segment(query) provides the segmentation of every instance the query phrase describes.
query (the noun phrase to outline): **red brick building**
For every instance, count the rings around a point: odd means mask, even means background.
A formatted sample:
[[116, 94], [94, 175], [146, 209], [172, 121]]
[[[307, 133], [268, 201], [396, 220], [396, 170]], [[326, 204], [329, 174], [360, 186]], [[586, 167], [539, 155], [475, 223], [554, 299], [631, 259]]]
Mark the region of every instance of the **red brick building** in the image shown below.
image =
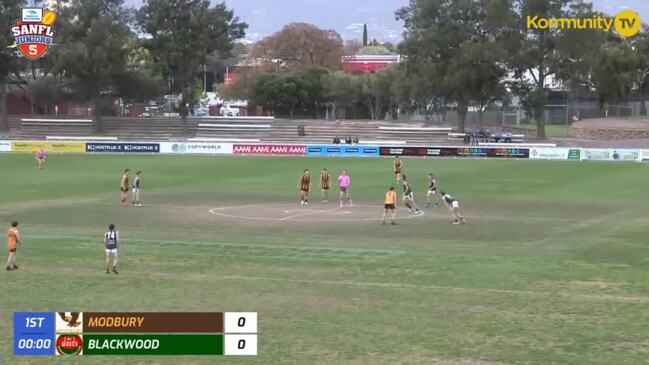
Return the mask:
[[353, 73], [374, 73], [395, 63], [399, 63], [401, 60], [401, 55], [355, 55], [351, 56], [343, 56], [342, 62], [343, 64], [343, 68], [346, 72]]

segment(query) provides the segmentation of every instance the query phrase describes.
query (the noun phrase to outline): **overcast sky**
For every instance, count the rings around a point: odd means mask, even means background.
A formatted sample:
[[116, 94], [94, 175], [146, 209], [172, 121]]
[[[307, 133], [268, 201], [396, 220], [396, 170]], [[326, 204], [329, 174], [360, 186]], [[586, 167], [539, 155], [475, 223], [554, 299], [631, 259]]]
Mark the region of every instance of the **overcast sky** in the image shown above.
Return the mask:
[[[383, 41], [397, 42], [401, 39], [402, 24], [396, 21], [394, 14], [395, 10], [408, 4], [408, 0], [225, 0], [228, 7], [234, 9], [236, 15], [250, 25], [246, 36], [250, 40], [255, 40], [278, 31], [283, 25], [293, 22], [301, 21], [315, 24], [322, 28], [333, 29], [340, 33], [344, 39], [361, 39], [363, 23], [367, 23], [370, 37]], [[595, 9], [613, 15], [623, 9], [628, 8], [638, 12], [644, 23], [649, 23], [649, 0], [593, 0]], [[127, 4], [138, 7], [142, 4], [142, 0], [126, 0]]]

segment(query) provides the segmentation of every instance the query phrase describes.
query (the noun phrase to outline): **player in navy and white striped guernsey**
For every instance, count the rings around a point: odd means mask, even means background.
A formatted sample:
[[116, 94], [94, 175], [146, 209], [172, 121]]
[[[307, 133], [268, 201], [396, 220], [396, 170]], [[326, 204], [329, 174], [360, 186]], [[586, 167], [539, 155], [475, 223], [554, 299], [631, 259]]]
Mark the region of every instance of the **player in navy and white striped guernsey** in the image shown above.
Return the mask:
[[453, 224], [462, 224], [466, 223], [465, 218], [460, 214], [459, 209], [459, 201], [449, 194], [441, 191], [442, 199], [448, 208], [451, 213], [452, 217], [454, 220]]
[[106, 258], [105, 266], [106, 270], [106, 275], [110, 273], [109, 269], [112, 265], [112, 271], [116, 274], [118, 274], [116, 267], [118, 260], [118, 246], [121, 244], [119, 236], [119, 232], [115, 229], [115, 225], [110, 223], [109, 227], [109, 231], [105, 233], [103, 242], [105, 246]]

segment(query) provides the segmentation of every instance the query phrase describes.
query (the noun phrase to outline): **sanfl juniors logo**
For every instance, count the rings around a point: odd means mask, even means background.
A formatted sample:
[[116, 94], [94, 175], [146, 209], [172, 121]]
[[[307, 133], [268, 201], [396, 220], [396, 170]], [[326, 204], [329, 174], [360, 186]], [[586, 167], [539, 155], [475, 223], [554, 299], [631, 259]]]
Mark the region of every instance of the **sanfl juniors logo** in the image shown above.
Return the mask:
[[52, 25], [56, 19], [57, 15], [54, 11], [49, 10], [45, 11], [41, 8], [22, 8], [22, 16], [11, 29], [11, 33], [15, 40], [15, 44], [10, 47], [17, 47], [21, 54], [30, 59], [35, 60], [43, 56], [53, 43], [54, 32]]

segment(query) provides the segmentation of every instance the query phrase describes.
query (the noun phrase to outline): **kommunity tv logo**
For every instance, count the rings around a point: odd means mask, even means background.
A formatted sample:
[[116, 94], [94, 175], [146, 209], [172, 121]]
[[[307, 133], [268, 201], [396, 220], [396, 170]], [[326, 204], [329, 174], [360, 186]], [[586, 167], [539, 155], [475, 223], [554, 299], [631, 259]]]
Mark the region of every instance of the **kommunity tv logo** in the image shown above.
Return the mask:
[[614, 17], [610, 17], [598, 15], [586, 18], [577, 18], [567, 17], [561, 18], [543, 17], [536, 15], [527, 15], [527, 28], [539, 30], [556, 29], [566, 29], [599, 30], [608, 32], [613, 28], [616, 33], [625, 38], [635, 36], [640, 30], [642, 21], [636, 12], [627, 9], [620, 12]]

